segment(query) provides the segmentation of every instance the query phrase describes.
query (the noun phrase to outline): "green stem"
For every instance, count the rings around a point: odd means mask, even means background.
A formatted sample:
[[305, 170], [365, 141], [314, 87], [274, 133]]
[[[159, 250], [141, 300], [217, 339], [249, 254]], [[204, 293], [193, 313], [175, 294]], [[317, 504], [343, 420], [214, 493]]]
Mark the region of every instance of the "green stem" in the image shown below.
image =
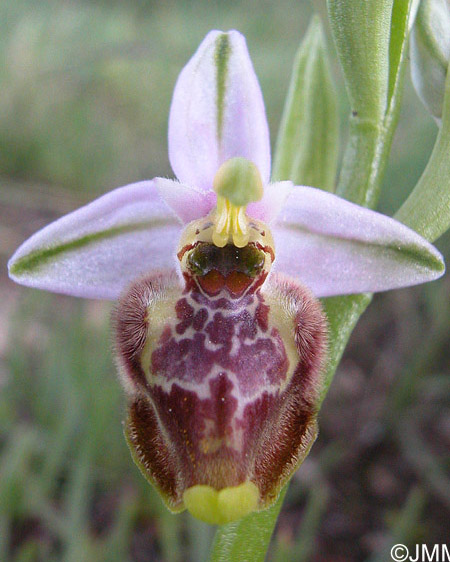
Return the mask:
[[385, 171], [399, 117], [405, 70], [405, 64], [402, 64], [399, 70], [394, 89], [387, 112], [384, 119], [381, 123], [365, 119], [360, 119], [357, 115], [351, 114], [349, 122], [349, 137], [344, 154], [339, 182], [336, 192], [340, 196], [367, 208], [376, 208], [380, 194], [381, 184]]
[[379, 192], [380, 164], [380, 146], [383, 147], [384, 132], [376, 122], [367, 120], [359, 119], [358, 116], [352, 115], [349, 122], [349, 136], [344, 155], [339, 182], [336, 193], [341, 196], [363, 206], [372, 207], [376, 204]]
[[[400, 112], [406, 66], [406, 57], [408, 45], [408, 28], [412, 1], [406, 2], [396, 0], [393, 4], [391, 19], [391, 33], [389, 53], [389, 79], [387, 95], [387, 107], [383, 117], [363, 118], [355, 111], [351, 114], [349, 124], [349, 138], [344, 155], [337, 194], [360, 205], [372, 208], [377, 207], [381, 185], [398, 121]], [[372, 113], [374, 115], [378, 115], [377, 111]]]

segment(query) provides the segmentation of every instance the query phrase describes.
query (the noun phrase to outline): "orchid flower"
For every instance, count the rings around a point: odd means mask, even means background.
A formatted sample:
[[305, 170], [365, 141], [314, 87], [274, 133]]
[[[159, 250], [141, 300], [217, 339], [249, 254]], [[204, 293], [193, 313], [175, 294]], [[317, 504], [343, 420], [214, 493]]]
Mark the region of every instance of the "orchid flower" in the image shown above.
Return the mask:
[[326, 349], [326, 321], [317, 297], [392, 289], [429, 281], [443, 274], [443, 258], [431, 244], [399, 222], [320, 190], [283, 181], [270, 183], [270, 142], [262, 94], [242, 35], [235, 31], [211, 31], [178, 77], [169, 117], [169, 158], [177, 179], [156, 178], [119, 188], [42, 229], [23, 244], [9, 261], [10, 278], [25, 285], [81, 297], [120, 300], [114, 315], [117, 364], [129, 401], [126, 435], [134, 460], [173, 512], [187, 508], [193, 515], [214, 525], [231, 521], [274, 504], [281, 489], [306, 456], [316, 437], [319, 397], [324, 384], [322, 370]]

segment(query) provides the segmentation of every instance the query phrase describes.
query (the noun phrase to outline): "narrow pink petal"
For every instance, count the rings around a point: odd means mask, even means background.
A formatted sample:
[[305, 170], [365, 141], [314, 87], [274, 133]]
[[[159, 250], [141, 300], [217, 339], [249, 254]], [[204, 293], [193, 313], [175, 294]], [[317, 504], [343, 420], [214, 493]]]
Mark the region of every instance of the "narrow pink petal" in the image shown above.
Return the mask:
[[253, 217], [262, 221], [270, 224], [280, 213], [290, 192], [293, 188], [292, 182], [288, 181], [282, 181], [266, 185], [264, 189], [264, 195], [261, 201], [249, 204], [247, 211], [249, 216]]
[[206, 216], [216, 204], [216, 194], [212, 191], [206, 192], [197, 188], [164, 178], [155, 178], [155, 182], [161, 197], [174, 212], [184, 224], [188, 223], [196, 219]]
[[444, 265], [442, 257], [434, 247], [416, 233], [394, 219], [356, 205], [327, 192], [309, 187], [294, 186], [273, 228], [276, 250], [275, 269], [298, 278], [318, 296], [323, 296], [380, 291], [412, 285], [435, 279], [444, 273]]
[[237, 31], [222, 32], [213, 30], [206, 37], [194, 55], [182, 71], [176, 84], [171, 107], [169, 122], [169, 157], [174, 172], [181, 182], [207, 190], [211, 189], [214, 176], [221, 164], [232, 157], [241, 156], [253, 161], [258, 167], [264, 183], [268, 182], [270, 174], [270, 150], [269, 133], [262, 94], [249, 56], [244, 37]]
[[142, 274], [163, 269], [174, 269], [176, 247], [181, 230], [181, 225], [169, 207], [160, 197], [154, 181], [145, 181], [116, 189], [85, 206], [57, 220], [35, 234], [20, 246], [8, 264], [10, 277], [20, 284], [75, 296], [94, 298], [116, 299], [127, 285]]

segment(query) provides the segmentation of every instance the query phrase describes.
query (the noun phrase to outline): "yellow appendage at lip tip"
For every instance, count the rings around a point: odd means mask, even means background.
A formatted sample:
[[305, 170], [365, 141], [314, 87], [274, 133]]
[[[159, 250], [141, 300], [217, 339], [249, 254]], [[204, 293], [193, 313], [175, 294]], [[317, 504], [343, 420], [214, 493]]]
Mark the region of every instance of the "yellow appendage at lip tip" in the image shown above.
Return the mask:
[[218, 170], [214, 179], [213, 186], [217, 194], [217, 203], [212, 240], [217, 247], [223, 247], [231, 241], [237, 247], [243, 247], [247, 245], [249, 240], [248, 223], [248, 218], [245, 211], [248, 204], [261, 199], [263, 195], [263, 186], [260, 174], [255, 164], [242, 157], [236, 157], [225, 162]]
[[225, 488], [219, 491], [207, 485], [196, 485], [189, 488], [184, 492], [183, 498], [185, 506], [190, 513], [195, 517], [200, 520], [210, 524], [217, 525], [225, 524], [239, 519], [251, 513], [256, 510], [259, 498], [259, 492], [257, 486], [253, 483], [248, 481], [237, 486]]

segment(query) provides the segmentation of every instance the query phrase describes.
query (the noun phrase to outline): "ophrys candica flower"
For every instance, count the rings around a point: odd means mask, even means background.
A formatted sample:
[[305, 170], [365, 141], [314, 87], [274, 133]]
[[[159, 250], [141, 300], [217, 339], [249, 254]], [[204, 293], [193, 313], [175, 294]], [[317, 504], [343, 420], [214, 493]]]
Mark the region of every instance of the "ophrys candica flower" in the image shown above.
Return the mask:
[[19, 248], [8, 264], [11, 278], [26, 285], [83, 297], [120, 299], [115, 315], [118, 367], [130, 402], [126, 436], [135, 460], [149, 480], [156, 486], [169, 508], [178, 512], [187, 507], [195, 516], [211, 523], [225, 523], [272, 504], [283, 486], [307, 454], [317, 434], [317, 409], [322, 385], [321, 368], [326, 351], [326, 322], [316, 297], [389, 289], [432, 280], [443, 273], [442, 256], [419, 235], [391, 219], [314, 188], [293, 185], [288, 181], [270, 183], [270, 143], [262, 96], [242, 34], [212, 31], [178, 77], [169, 119], [169, 157], [178, 181], [160, 178], [119, 188], [39, 231]]

